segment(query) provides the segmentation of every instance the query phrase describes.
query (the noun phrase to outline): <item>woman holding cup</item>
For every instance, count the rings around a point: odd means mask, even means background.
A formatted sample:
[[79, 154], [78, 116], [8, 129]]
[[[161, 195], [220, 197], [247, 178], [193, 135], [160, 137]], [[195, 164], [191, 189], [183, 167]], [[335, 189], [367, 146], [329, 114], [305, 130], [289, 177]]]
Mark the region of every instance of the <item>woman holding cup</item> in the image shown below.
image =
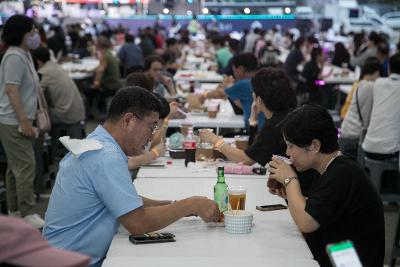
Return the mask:
[[[270, 164], [270, 177], [285, 185], [280, 189], [270, 189], [271, 193], [286, 198], [290, 212], [299, 229], [303, 232], [307, 242], [315, 258], [321, 266], [330, 266], [328, 255], [324, 252], [327, 244], [339, 242], [345, 240], [351, 240], [354, 244], [363, 266], [383, 266], [385, 238], [383, 209], [381, 200], [365, 173], [354, 158], [344, 155], [340, 152], [337, 140], [337, 130], [329, 113], [322, 107], [315, 105], [310, 105], [298, 109], [289, 114], [283, 125], [283, 134], [287, 147], [286, 154], [290, 157], [291, 165], [274, 156]], [[307, 188], [299, 182], [296, 171], [305, 171], [312, 169], [317, 170], [319, 174]]]
[[259, 112], [263, 112], [266, 118], [265, 124], [262, 130], [259, 132], [251, 146], [245, 150], [233, 147], [224, 142], [224, 140], [211, 132], [206, 130], [200, 131], [200, 137], [203, 142], [212, 143], [214, 147], [226, 156], [231, 161], [248, 165], [252, 165], [256, 162], [263, 166], [271, 159], [272, 155], [276, 154], [280, 155], [284, 154], [285, 148], [285, 144], [282, 137], [280, 122], [284, 119], [291, 109], [296, 108], [296, 97], [292, 88], [288, 77], [284, 71], [272, 68], [263, 68], [257, 72], [251, 81], [253, 89], [253, 99], [252, 109], [249, 121], [250, 130], [250, 135], [255, 135], [257, 132], [257, 120]]

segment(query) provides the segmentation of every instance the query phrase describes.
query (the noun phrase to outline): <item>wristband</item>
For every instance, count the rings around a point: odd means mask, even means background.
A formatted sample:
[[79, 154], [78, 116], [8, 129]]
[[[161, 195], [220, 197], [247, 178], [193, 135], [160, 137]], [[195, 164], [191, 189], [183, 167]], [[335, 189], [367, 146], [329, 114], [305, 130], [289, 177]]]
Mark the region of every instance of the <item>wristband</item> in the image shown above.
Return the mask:
[[169, 119], [167, 118], [165, 118], [163, 123], [163, 127], [166, 128], [168, 128]]
[[225, 143], [225, 142], [222, 138], [218, 140], [214, 145], [214, 149], [218, 149], [219, 150]]

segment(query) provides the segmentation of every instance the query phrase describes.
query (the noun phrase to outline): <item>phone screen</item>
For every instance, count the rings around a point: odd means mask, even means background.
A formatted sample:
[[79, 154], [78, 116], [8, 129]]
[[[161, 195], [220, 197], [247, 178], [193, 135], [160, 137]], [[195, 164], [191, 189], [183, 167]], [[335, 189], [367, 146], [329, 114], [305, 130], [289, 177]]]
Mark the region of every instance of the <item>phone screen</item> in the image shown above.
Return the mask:
[[341, 243], [331, 244], [327, 245], [327, 251], [333, 265], [337, 267], [362, 267], [360, 260], [352, 242], [348, 240], [349, 241], [339, 242]]

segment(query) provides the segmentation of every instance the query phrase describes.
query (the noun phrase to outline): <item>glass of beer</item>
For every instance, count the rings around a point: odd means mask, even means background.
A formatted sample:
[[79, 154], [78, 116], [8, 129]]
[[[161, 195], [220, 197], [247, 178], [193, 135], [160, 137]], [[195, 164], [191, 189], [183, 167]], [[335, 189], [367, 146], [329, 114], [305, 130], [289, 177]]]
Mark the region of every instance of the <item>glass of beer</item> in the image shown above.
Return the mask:
[[228, 188], [229, 201], [232, 209], [233, 210], [245, 210], [246, 192], [247, 191], [245, 187], [241, 186], [232, 186]]
[[247, 150], [248, 146], [249, 138], [249, 136], [241, 135], [237, 135], [234, 137], [235, 139], [236, 146], [238, 149], [245, 150], [243, 151]]

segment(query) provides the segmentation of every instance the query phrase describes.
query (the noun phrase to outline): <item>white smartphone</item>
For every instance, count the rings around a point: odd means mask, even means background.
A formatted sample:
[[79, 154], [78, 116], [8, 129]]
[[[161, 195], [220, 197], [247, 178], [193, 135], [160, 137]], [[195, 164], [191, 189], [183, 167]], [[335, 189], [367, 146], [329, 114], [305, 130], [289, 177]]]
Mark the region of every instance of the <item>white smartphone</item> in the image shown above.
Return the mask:
[[362, 267], [360, 260], [353, 244], [350, 240], [347, 240], [342, 242], [333, 244], [329, 244], [326, 246], [326, 250], [333, 266], [338, 267]]

